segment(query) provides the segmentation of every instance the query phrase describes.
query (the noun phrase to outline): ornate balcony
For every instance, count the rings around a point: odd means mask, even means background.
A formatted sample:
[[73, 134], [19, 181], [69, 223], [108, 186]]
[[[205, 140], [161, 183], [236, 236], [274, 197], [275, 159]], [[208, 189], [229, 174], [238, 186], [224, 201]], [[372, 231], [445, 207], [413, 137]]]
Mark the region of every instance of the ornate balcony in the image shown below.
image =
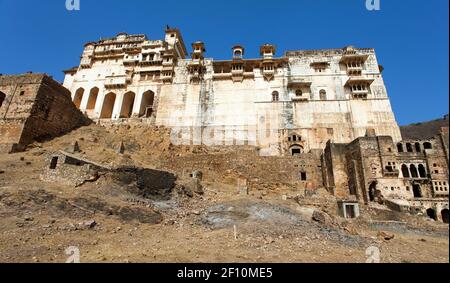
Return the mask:
[[105, 88], [118, 88], [125, 87], [127, 83], [127, 76], [123, 75], [124, 76], [107, 76], [105, 79]]

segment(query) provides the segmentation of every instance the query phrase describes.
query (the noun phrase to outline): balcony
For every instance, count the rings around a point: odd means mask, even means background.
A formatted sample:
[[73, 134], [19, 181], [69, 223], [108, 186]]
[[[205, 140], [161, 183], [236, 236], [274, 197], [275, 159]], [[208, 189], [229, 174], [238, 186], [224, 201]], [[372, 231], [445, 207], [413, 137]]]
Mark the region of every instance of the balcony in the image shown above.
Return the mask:
[[305, 96], [294, 96], [292, 99], [293, 102], [307, 102], [309, 101], [309, 97]]
[[126, 65], [131, 65], [129, 64], [133, 65], [138, 63], [139, 62], [139, 58], [137, 57], [128, 57], [130, 58], [125, 57], [123, 60], [123, 64]]
[[141, 65], [140, 63], [140, 65], [137, 69], [138, 72], [157, 72], [162, 70], [162, 66], [160, 65]]
[[352, 97], [355, 99], [367, 99], [369, 92], [368, 90], [352, 90]]
[[80, 66], [83, 68], [91, 68], [92, 66], [92, 59], [89, 57], [84, 57], [81, 59]]
[[444, 197], [448, 198], [449, 194], [448, 188], [446, 187], [433, 187], [433, 196], [436, 197]]
[[141, 52], [141, 47], [137, 46], [125, 46], [124, 48], [123, 46], [123, 51], [127, 53], [137, 53]]
[[350, 89], [351, 94], [354, 99], [367, 99], [367, 98], [370, 93], [370, 89], [371, 85], [374, 81], [374, 79], [356, 78], [350, 78], [345, 85], [347, 87]]
[[354, 53], [347, 53], [343, 55], [339, 63], [346, 64], [353, 62], [360, 62], [365, 63], [369, 57], [369, 55], [367, 54], [357, 54], [356, 52]]
[[213, 76], [214, 79], [230, 79], [232, 76], [232, 74], [230, 73], [214, 73]]
[[312, 80], [309, 78], [293, 77], [289, 77], [288, 80], [288, 88], [293, 89], [306, 88], [310, 88], [312, 83]]
[[347, 66], [347, 74], [350, 76], [360, 76], [362, 75], [363, 67], [361, 66], [355, 66], [357, 67], [351, 66]]
[[139, 65], [142, 66], [153, 66], [162, 65], [163, 61], [161, 60], [155, 59], [157, 60], [143, 60], [139, 62]]
[[118, 88], [125, 87], [127, 83], [127, 76], [123, 75], [124, 76], [107, 76], [105, 79], [105, 88]]
[[163, 41], [161, 40], [152, 40], [145, 42], [143, 45], [143, 47], [158, 47], [163, 45]]
[[383, 170], [383, 174], [385, 177], [398, 178], [400, 174], [400, 170], [396, 169], [393, 168], [388, 166], [388, 167], [384, 169], [386, 170]]
[[191, 72], [190, 76], [190, 80], [193, 81], [199, 81], [202, 77], [201, 78], [201, 73], [197, 71], [193, 71], [195, 72]]
[[173, 66], [173, 61], [172, 60], [168, 61], [164, 60], [162, 63], [163, 66]]

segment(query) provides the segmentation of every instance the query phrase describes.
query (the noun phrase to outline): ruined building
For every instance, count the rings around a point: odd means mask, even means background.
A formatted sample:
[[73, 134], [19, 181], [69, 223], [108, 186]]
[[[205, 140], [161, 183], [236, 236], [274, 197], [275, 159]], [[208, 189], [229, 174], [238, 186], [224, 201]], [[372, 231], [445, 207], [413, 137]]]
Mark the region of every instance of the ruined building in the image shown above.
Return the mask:
[[73, 104], [71, 99], [70, 92], [59, 83], [47, 76], [42, 74], [25, 74], [16, 76], [8, 76], [0, 75], [0, 153], [9, 153], [23, 150], [29, 144], [36, 140], [49, 138], [61, 135], [73, 129], [82, 125], [86, 125], [88, 121], [84, 116]]
[[286, 52], [283, 57], [277, 57], [275, 45], [267, 44], [261, 46], [259, 58], [245, 58], [245, 48], [239, 45], [233, 46], [230, 60], [218, 61], [205, 57], [206, 48], [203, 42], [193, 42], [190, 57], [179, 29], [166, 28], [164, 40], [150, 40], [144, 35], [128, 35], [122, 32], [113, 38], [87, 43], [82, 54], [80, 65], [66, 71], [64, 86], [70, 90], [74, 104], [91, 118], [106, 123], [112, 121], [125, 123], [131, 119], [158, 126], [166, 126], [175, 130], [174, 137], [178, 143], [216, 145], [254, 145], [259, 147], [261, 155], [290, 155], [308, 152], [312, 149], [324, 149], [328, 140], [338, 143], [347, 143], [365, 135], [367, 129], [374, 129], [378, 135], [389, 136], [396, 142], [401, 141], [401, 135], [393, 113], [374, 50], [369, 48], [359, 49], [350, 46], [342, 49]]
[[359, 138], [348, 144], [340, 144], [329, 141], [322, 157], [324, 186], [333, 194], [341, 199], [350, 200], [355, 200], [361, 203], [368, 204], [377, 202], [386, 205], [394, 210], [426, 215], [433, 219], [449, 223], [449, 154], [448, 150], [449, 140], [448, 128], [443, 128], [440, 133], [433, 138], [426, 140], [407, 140], [396, 142], [390, 136], [377, 136], [371, 131], [364, 137]]

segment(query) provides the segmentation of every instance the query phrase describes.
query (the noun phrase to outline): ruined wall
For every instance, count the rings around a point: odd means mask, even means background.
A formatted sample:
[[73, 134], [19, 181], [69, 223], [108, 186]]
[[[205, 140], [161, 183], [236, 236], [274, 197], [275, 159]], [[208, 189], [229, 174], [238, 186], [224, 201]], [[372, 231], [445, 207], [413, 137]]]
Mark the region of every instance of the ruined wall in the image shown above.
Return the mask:
[[0, 152], [11, 152], [23, 150], [25, 146], [33, 142], [34, 140], [58, 136], [67, 132], [74, 128], [88, 123], [88, 119], [85, 118], [80, 111], [76, 109], [71, 100], [70, 92], [55, 81], [43, 74], [27, 74], [15, 76], [0, 76], [0, 91], [6, 95], [4, 100], [0, 109]]
[[56, 152], [46, 156], [45, 160], [46, 166], [41, 175], [42, 180], [53, 182], [61, 182], [76, 187], [81, 185], [90, 180], [97, 180], [100, 171], [107, 171], [103, 168], [95, 165], [90, 162], [77, 158], [72, 157], [62, 152]]
[[26, 121], [30, 115], [32, 107], [37, 95], [43, 75], [35, 74], [26, 74], [28, 75], [14, 76], [0, 76], [0, 92], [5, 93], [5, 98], [0, 109], [0, 146], [1, 152], [8, 152], [22, 149], [21, 140]]
[[330, 193], [340, 198], [344, 198], [348, 197], [350, 193], [348, 185], [349, 181], [347, 170], [346, 151], [346, 144], [337, 144], [328, 142], [323, 155], [323, 164], [324, 174], [326, 177], [326, 181], [325, 185]]
[[[347, 145], [328, 143], [322, 158], [324, 165], [325, 186], [335, 186], [333, 192], [338, 198], [351, 199], [355, 195], [360, 202], [368, 203], [378, 201], [383, 201], [394, 209], [405, 209], [411, 212], [418, 211], [424, 213], [428, 209], [433, 209], [437, 214], [448, 206], [448, 162], [445, 147], [442, 142], [442, 135], [438, 135], [434, 138], [427, 140], [405, 140], [394, 144], [392, 137], [384, 136], [376, 136], [370, 130], [365, 137], [359, 138]], [[347, 180], [348, 184], [341, 181]], [[438, 215], [435, 219], [441, 219]]]
[[26, 144], [30, 143], [34, 140], [43, 139], [60, 136], [75, 128], [88, 124], [89, 122], [73, 104], [71, 99], [70, 92], [55, 81], [45, 76], [42, 81], [32, 109], [30, 116], [25, 124], [21, 143]]
[[[262, 184], [283, 184], [294, 185], [300, 190], [304, 189], [309, 186], [311, 188], [319, 188], [323, 186], [322, 173], [320, 162], [320, 153], [305, 154], [294, 157], [261, 157], [255, 150], [234, 150], [228, 153], [206, 154], [205, 155], [199, 154], [188, 156], [183, 156], [171, 158], [163, 161], [163, 168], [184, 168], [182, 172], [178, 172], [179, 175], [188, 174], [198, 170], [202, 172], [203, 180], [215, 182], [218, 180], [228, 180], [247, 179], [249, 188], [257, 190], [262, 188]], [[304, 175], [305, 179], [302, 179], [302, 172]]]

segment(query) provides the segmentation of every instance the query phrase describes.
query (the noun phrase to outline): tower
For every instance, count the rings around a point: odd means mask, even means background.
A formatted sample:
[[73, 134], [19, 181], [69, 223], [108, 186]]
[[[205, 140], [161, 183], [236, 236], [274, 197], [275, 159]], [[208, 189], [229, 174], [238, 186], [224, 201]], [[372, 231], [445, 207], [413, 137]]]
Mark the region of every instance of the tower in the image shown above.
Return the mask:
[[264, 77], [267, 81], [272, 81], [270, 80], [274, 79], [276, 67], [275, 61], [273, 60], [276, 50], [275, 46], [270, 44], [265, 44], [260, 47], [260, 54], [263, 58], [261, 65], [262, 73]]
[[188, 66], [188, 70], [190, 75], [190, 80], [193, 81], [199, 81], [203, 78], [204, 70], [205, 72], [204, 61], [204, 52], [206, 52], [206, 50], [204, 46], [204, 42], [199, 41], [192, 43], [192, 48], [193, 50], [191, 54], [192, 61], [190, 62]]

